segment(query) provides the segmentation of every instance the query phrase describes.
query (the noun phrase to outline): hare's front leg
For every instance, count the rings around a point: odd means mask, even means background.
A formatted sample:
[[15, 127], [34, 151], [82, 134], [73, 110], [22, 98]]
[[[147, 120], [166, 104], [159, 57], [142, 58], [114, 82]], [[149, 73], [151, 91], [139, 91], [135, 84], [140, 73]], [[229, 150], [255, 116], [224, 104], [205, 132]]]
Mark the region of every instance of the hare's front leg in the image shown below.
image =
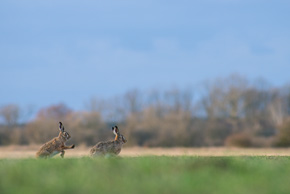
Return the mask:
[[62, 150], [60, 155], [63, 159], [65, 153], [65, 152], [66, 151]]
[[63, 145], [62, 148], [63, 149], [72, 149], [76, 146], [74, 144], [70, 146]]
[[60, 155], [63, 159], [65, 152], [63, 147], [62, 147], [60, 147], [57, 149], [58, 153], [62, 153]]

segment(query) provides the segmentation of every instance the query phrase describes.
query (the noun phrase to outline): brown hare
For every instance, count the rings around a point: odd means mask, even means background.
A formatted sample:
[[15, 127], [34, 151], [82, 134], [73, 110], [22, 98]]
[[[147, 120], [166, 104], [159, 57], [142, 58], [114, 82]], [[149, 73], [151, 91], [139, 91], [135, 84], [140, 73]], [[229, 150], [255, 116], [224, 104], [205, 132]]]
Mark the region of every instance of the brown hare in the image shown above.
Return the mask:
[[97, 156], [114, 155], [118, 155], [121, 151], [122, 145], [127, 142], [127, 141], [123, 135], [122, 134], [121, 135], [117, 126], [114, 127], [112, 127], [112, 130], [115, 135], [115, 139], [114, 141], [100, 142], [95, 145], [90, 151], [90, 155], [93, 156]]
[[37, 153], [36, 152], [36, 156], [37, 158], [41, 157], [43, 158], [52, 157], [57, 154], [62, 153], [59, 155], [63, 158], [65, 153], [64, 149], [73, 149], [75, 146], [76, 145], [66, 146], [65, 143], [71, 137], [68, 132], [67, 133], [64, 129], [63, 123], [59, 122], [59, 129], [60, 131], [58, 137], [56, 137], [49, 141], [43, 145], [41, 147]]

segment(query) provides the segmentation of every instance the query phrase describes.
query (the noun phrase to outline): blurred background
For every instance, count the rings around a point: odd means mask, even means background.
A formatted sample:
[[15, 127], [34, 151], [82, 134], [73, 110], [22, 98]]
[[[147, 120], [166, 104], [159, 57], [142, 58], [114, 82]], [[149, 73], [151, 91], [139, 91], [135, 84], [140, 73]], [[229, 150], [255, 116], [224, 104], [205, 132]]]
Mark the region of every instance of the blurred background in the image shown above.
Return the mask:
[[211, 0], [195, 1], [183, 0], [177, 1], [151, 0], [143, 1], [123, 0], [93, 1], [89, 0], [81, 1], [73, 0], [67, 1], [5, 0], [0, 3], [0, 145], [18, 145], [41, 144], [58, 135], [58, 121], [62, 121], [66, 129], [71, 135], [74, 143], [90, 146], [102, 140], [112, 139], [111, 127], [116, 124], [128, 140], [126, 146], [171, 147], [179, 146], [183, 147], [227, 146], [250, 147], [290, 146], [290, 81], [289, 77], [290, 65], [290, 2], [285, 0], [266, 1], [258, 0]]

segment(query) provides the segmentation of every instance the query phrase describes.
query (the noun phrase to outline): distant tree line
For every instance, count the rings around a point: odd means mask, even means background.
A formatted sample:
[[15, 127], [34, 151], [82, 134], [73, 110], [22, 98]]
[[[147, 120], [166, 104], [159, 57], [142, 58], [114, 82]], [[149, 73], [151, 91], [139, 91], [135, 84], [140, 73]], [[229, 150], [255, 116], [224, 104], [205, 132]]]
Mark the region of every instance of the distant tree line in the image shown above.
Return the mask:
[[226, 78], [208, 81], [198, 86], [185, 88], [172, 88], [165, 90], [154, 89], [146, 92], [135, 89], [124, 94], [110, 99], [104, 99], [92, 98], [85, 103], [85, 109], [81, 111], [74, 111], [64, 104], [59, 104], [42, 108], [33, 120], [24, 123], [20, 122], [30, 110], [23, 110], [17, 105], [7, 105], [0, 107], [0, 145], [18, 144], [22, 145], [31, 144], [40, 144], [57, 135], [58, 131], [57, 124], [61, 120], [72, 136], [72, 141], [77, 144], [92, 145], [99, 141], [113, 138], [110, 127], [117, 124], [128, 140], [127, 146], [169, 147], [178, 146], [229, 146], [252, 147], [261, 147], [290, 146], [290, 86], [274, 87], [262, 80], [252, 82], [238, 75], [233, 75]]

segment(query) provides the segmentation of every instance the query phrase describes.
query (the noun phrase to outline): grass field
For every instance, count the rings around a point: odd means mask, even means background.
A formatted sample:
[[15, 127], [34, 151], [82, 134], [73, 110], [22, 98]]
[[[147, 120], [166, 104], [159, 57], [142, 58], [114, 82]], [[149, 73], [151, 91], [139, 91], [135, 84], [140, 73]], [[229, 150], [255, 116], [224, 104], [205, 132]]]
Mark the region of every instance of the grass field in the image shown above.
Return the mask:
[[217, 157], [199, 156], [143, 156], [137, 157], [97, 158], [94, 159], [86, 157], [67, 158], [37, 159], [28, 158], [22, 159], [0, 159], [0, 193], [40, 194], [62, 193], [73, 194], [78, 193], [82, 194], [95, 193], [134, 193], [138, 194], [145, 193], [196, 193], [200, 194], [215, 193], [229, 193], [233, 194], [258, 193], [290, 193], [290, 157], [286, 156], [221, 156]]

